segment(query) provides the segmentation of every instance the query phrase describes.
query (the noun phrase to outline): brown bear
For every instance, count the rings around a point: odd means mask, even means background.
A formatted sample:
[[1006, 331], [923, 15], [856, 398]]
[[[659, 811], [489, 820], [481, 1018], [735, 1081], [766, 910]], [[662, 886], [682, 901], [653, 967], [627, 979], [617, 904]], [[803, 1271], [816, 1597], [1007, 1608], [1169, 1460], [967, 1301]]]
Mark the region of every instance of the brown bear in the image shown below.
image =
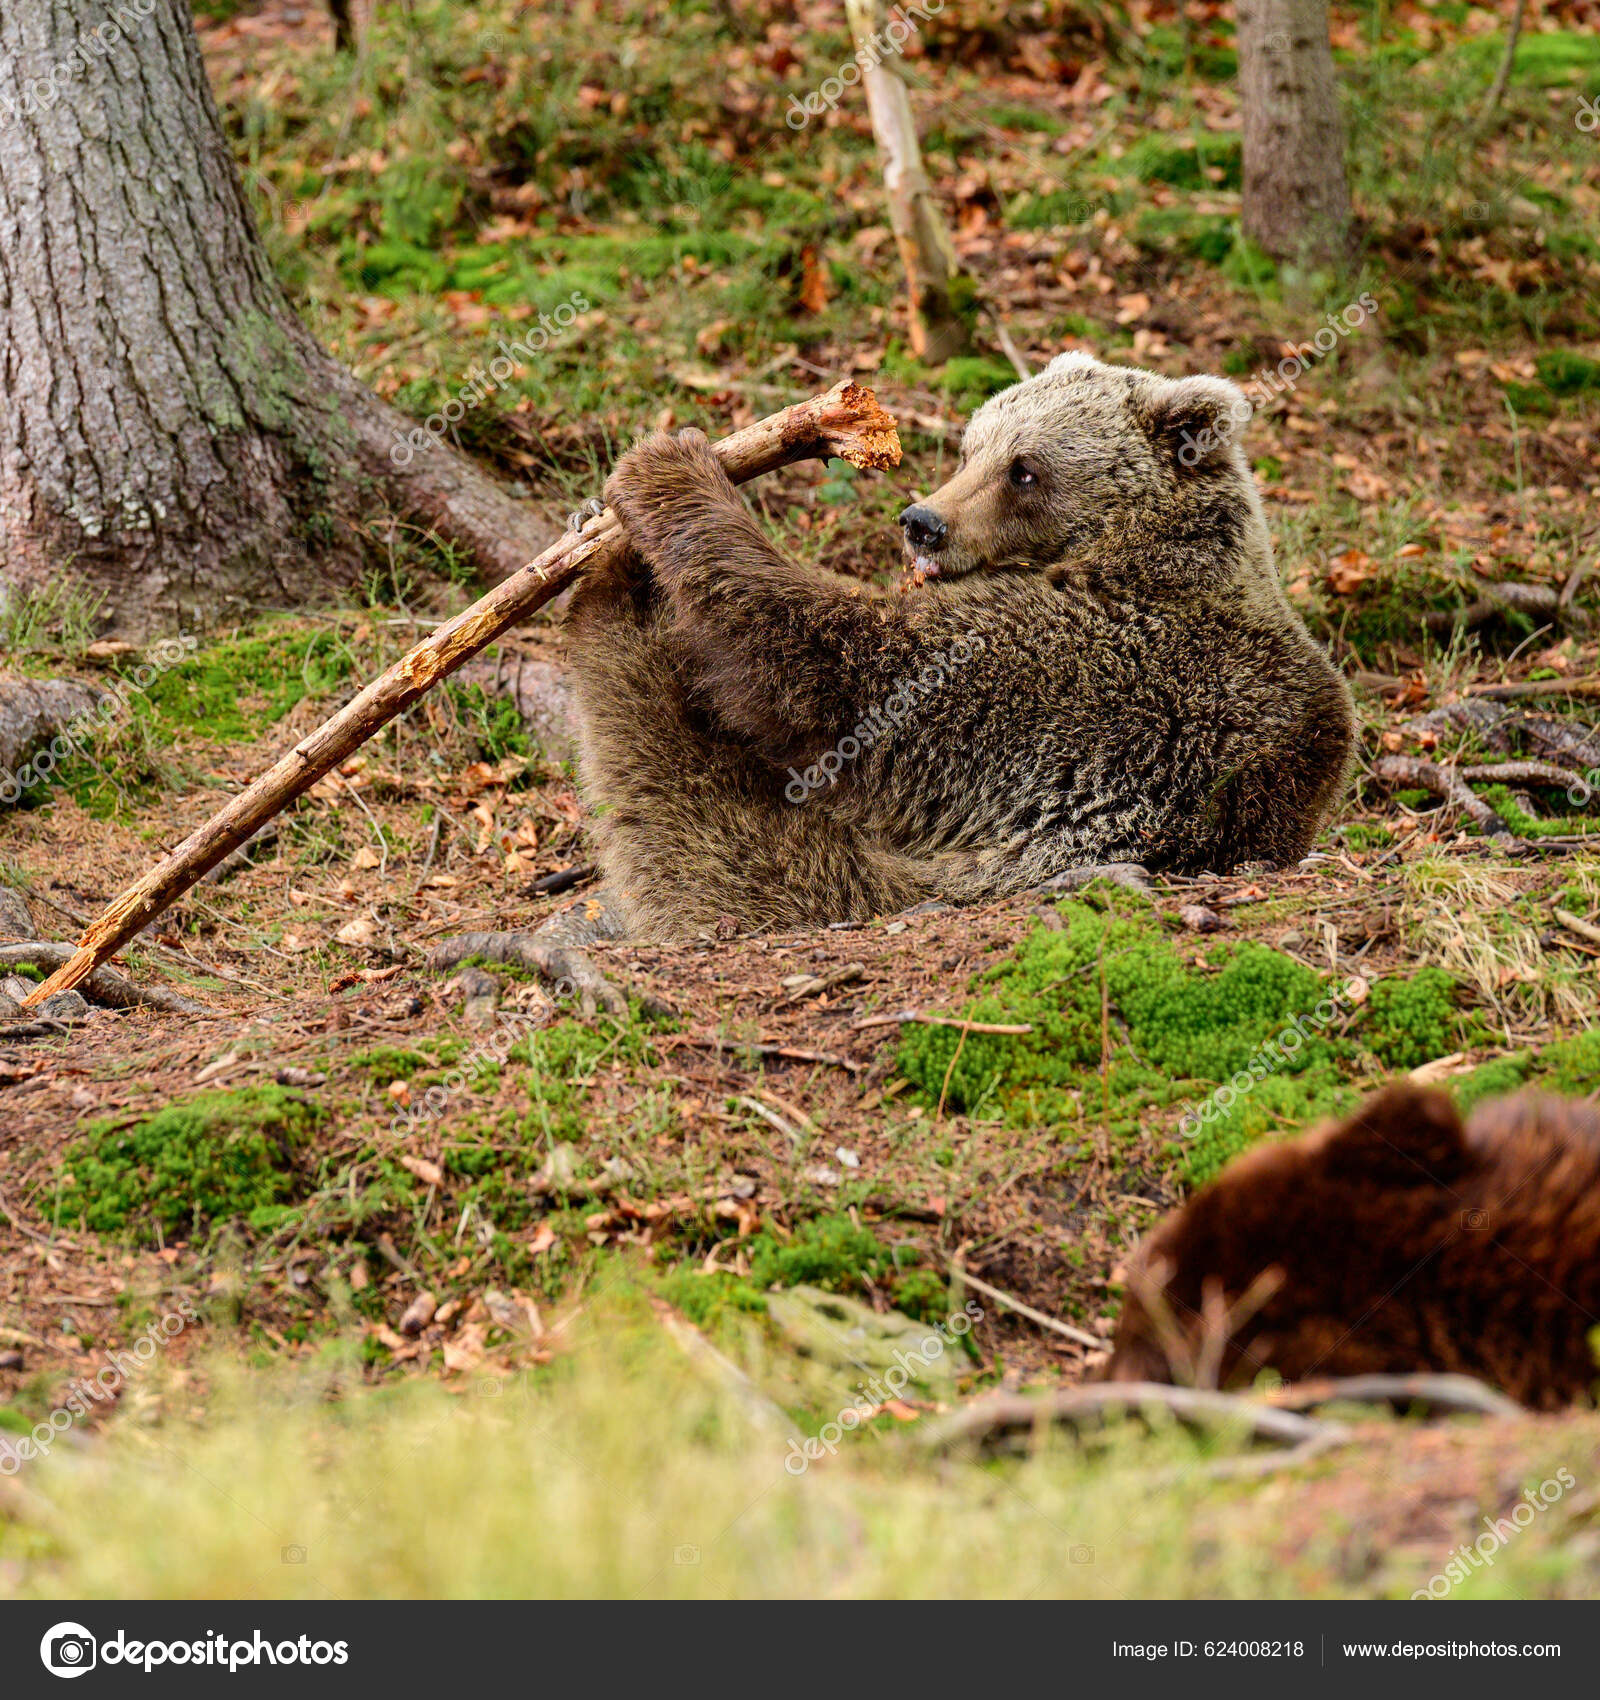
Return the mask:
[[651, 436], [625, 454], [605, 488], [634, 548], [624, 567], [581, 584], [567, 617], [584, 778], [609, 893], [634, 937], [677, 937], [730, 920], [742, 929], [791, 929], [903, 910], [929, 898], [968, 902], [1024, 890], [1089, 863], [1136, 862], [1151, 868], [1224, 869], [1243, 861], [1289, 862], [1304, 856], [1346, 780], [1354, 732], [1349, 693], [1282, 595], [1255, 483], [1230, 429], [1244, 398], [1231, 383], [1207, 377], [1172, 380], [1073, 353], [990, 400], [969, 421], [956, 476], [901, 517], [907, 549], [924, 587], [898, 597], [786, 561], [736, 492], [700, 432]]
[[1242, 1385], [1267, 1368], [1291, 1380], [1372, 1373], [1457, 1372], [1478, 1377], [1527, 1405], [1544, 1410], [1591, 1397], [1599, 1374], [1590, 1333], [1600, 1325], [1600, 1111], [1590, 1102], [1525, 1093], [1479, 1105], [1464, 1125], [1446, 1093], [1403, 1083], [1375, 1095], [1345, 1122], [1246, 1153], [1145, 1237], [1130, 1264], [1127, 1299], [1107, 1373], [1112, 1380], [1190, 1380], [1197, 1365], [1211, 1364], [1219, 1385]]

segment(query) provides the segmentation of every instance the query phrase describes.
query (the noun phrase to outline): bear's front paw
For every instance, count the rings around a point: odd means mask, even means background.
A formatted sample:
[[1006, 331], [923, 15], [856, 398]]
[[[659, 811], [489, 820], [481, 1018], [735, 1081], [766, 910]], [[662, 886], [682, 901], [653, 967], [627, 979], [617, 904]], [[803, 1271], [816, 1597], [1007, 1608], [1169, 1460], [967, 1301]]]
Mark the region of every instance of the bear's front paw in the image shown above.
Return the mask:
[[674, 437], [657, 431], [628, 450], [607, 480], [604, 496], [637, 541], [644, 545], [652, 528], [682, 523], [686, 502], [702, 509], [707, 498], [735, 500], [733, 487], [704, 433], [691, 428]]

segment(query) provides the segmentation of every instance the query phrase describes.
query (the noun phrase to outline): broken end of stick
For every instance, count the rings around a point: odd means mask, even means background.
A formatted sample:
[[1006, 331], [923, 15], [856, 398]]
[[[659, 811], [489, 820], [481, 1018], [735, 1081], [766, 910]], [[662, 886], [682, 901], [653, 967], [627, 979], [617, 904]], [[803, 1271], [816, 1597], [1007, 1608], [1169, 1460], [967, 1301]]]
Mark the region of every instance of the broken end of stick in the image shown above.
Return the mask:
[[70, 958], [25, 998], [20, 1003], [23, 1010], [36, 1007], [58, 992], [73, 989], [99, 965], [95, 950], [80, 943]]
[[822, 397], [817, 420], [821, 442], [831, 454], [863, 470], [886, 470], [900, 465], [902, 452], [895, 421], [878, 403], [873, 389], [847, 379]]

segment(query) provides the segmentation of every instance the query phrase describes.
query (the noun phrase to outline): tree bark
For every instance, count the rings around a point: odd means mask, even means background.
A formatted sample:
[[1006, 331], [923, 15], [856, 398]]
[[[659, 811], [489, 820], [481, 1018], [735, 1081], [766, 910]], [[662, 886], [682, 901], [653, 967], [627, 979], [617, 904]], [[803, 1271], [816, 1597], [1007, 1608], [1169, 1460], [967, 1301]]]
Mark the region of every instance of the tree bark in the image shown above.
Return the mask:
[[461, 543], [501, 578], [533, 556], [550, 532], [460, 456], [431, 447], [397, 470], [389, 449], [413, 423], [378, 400], [322, 349], [295, 316], [270, 268], [218, 119], [185, 0], [6, 0], [0, 11], [0, 421], [0, 595], [28, 594], [67, 573], [102, 595], [110, 629], [135, 636], [216, 621], [262, 603], [289, 607], [357, 580], [364, 552], [355, 524], [385, 505]]
[[1238, 0], [1237, 35], [1243, 128], [1243, 232], [1275, 258], [1312, 265], [1339, 259], [1344, 251], [1350, 211], [1345, 164], [1345, 137], [1330, 46], [1327, 0]]
[[[36, 779], [29, 759], [78, 721], [93, 724], [100, 691], [75, 681], [0, 677], [0, 809], [21, 800]], [[57, 765], [53, 757], [44, 765], [47, 772]]]
[[911, 352], [930, 365], [940, 365], [970, 347], [973, 286], [962, 270], [940, 213], [922, 160], [906, 85], [893, 65], [897, 56], [889, 28], [891, 21], [884, 0], [847, 0], [847, 12], [883, 170], [892, 227], [908, 282]]

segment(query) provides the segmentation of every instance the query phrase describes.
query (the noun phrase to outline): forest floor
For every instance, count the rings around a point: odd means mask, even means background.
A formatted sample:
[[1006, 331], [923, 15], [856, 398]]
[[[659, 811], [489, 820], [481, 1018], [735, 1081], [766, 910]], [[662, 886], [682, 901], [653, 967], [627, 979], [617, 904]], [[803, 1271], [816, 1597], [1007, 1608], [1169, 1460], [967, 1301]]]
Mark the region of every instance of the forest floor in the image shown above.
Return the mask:
[[[1593, 440], [1600, 390], [1595, 136], [1571, 121], [1600, 64], [1579, 8], [1529, 37], [1500, 121], [1468, 121], [1499, 47], [1487, 11], [1402, 6], [1375, 46], [1363, 12], [1340, 15], [1361, 247], [1345, 278], [1283, 277], [1240, 239], [1231, 35], [1218, 7], [1193, 7], [1188, 52], [1168, 10], [1136, 6], [1132, 36], [1108, 39], [1042, 5], [1024, 28], [951, 0], [909, 55], [930, 167], [982, 289], [1030, 364], [1072, 345], [1164, 370], [1255, 373], [1367, 290], [1380, 311], [1251, 423], [1249, 443], [1292, 599], [1353, 682], [1364, 727], [1355, 789], [1308, 866], [911, 915], [809, 934], [595, 947], [633, 1001], [626, 1021], [587, 1015], [517, 971], [429, 972], [428, 949], [456, 933], [533, 925], [594, 888], [540, 889], [587, 861], [569, 749], [546, 723], [560, 632], [541, 620], [390, 727], [124, 954], [128, 973], [198, 1000], [203, 1015], [99, 1011], [70, 1030], [0, 1041], [0, 1441], [24, 1435], [162, 1317], [171, 1336], [39, 1461], [0, 1475], [0, 1582], [39, 1592], [1411, 1593], [1534, 1481], [1566, 1468], [1578, 1487], [1459, 1592], [1592, 1595], [1600, 1557], [1594, 1416], [1427, 1423], [1355, 1413], [1352, 1442], [1300, 1467], [1240, 1481], [1217, 1467], [1237, 1436], [1114, 1433], [1103, 1447], [1038, 1446], [1020, 1463], [929, 1462], [918, 1436], [987, 1389], [1079, 1382], [1103, 1361], [1129, 1248], [1158, 1215], [1245, 1146], [1340, 1111], [1398, 1072], [1441, 1081], [1464, 1102], [1526, 1082], [1599, 1093], [1600, 811], [1583, 776], [1599, 767]], [[275, 258], [323, 339], [421, 420], [533, 315], [580, 291], [590, 306], [455, 433], [560, 524], [631, 436], [657, 422], [727, 430], [854, 370], [902, 421], [907, 463], [889, 479], [794, 467], [750, 492], [791, 553], [888, 585], [906, 492], [939, 483], [966, 411], [1015, 374], [996, 348], [930, 375], [907, 355], [869, 130], [852, 104], [796, 133], [783, 112], [849, 54], [824, 5], [765, 26], [747, 9], [598, 8], [635, 26], [623, 58], [601, 47], [591, 8], [416, 9], [375, 29], [359, 61], [331, 55], [321, 14], [271, 0], [199, 18], [209, 69]], [[448, 549], [375, 515], [366, 602], [214, 631], [130, 696], [126, 715], [0, 822], [0, 882], [25, 896], [41, 937], [65, 937], [472, 589]], [[887, 1367], [901, 1314], [930, 1329], [970, 1304], [983, 1313], [964, 1341], [802, 1478], [786, 1470], [774, 1419], [810, 1436]], [[63, 601], [13, 615], [4, 649], [27, 672], [126, 679], [144, 657], [94, 642], [93, 611]], [[1301, 1060], [1194, 1130], [1194, 1116], [1260, 1043], [1332, 996], [1338, 1015]], [[1539, 759], [1562, 772], [1471, 784], [1509, 836], [1381, 764], [1398, 756], [1474, 766]], [[744, 1396], [673, 1346], [686, 1321], [753, 1379]], [[536, 1547], [506, 1523], [515, 1522], [591, 1532]], [[455, 1527], [430, 1541], [431, 1504], [448, 1491]]]

